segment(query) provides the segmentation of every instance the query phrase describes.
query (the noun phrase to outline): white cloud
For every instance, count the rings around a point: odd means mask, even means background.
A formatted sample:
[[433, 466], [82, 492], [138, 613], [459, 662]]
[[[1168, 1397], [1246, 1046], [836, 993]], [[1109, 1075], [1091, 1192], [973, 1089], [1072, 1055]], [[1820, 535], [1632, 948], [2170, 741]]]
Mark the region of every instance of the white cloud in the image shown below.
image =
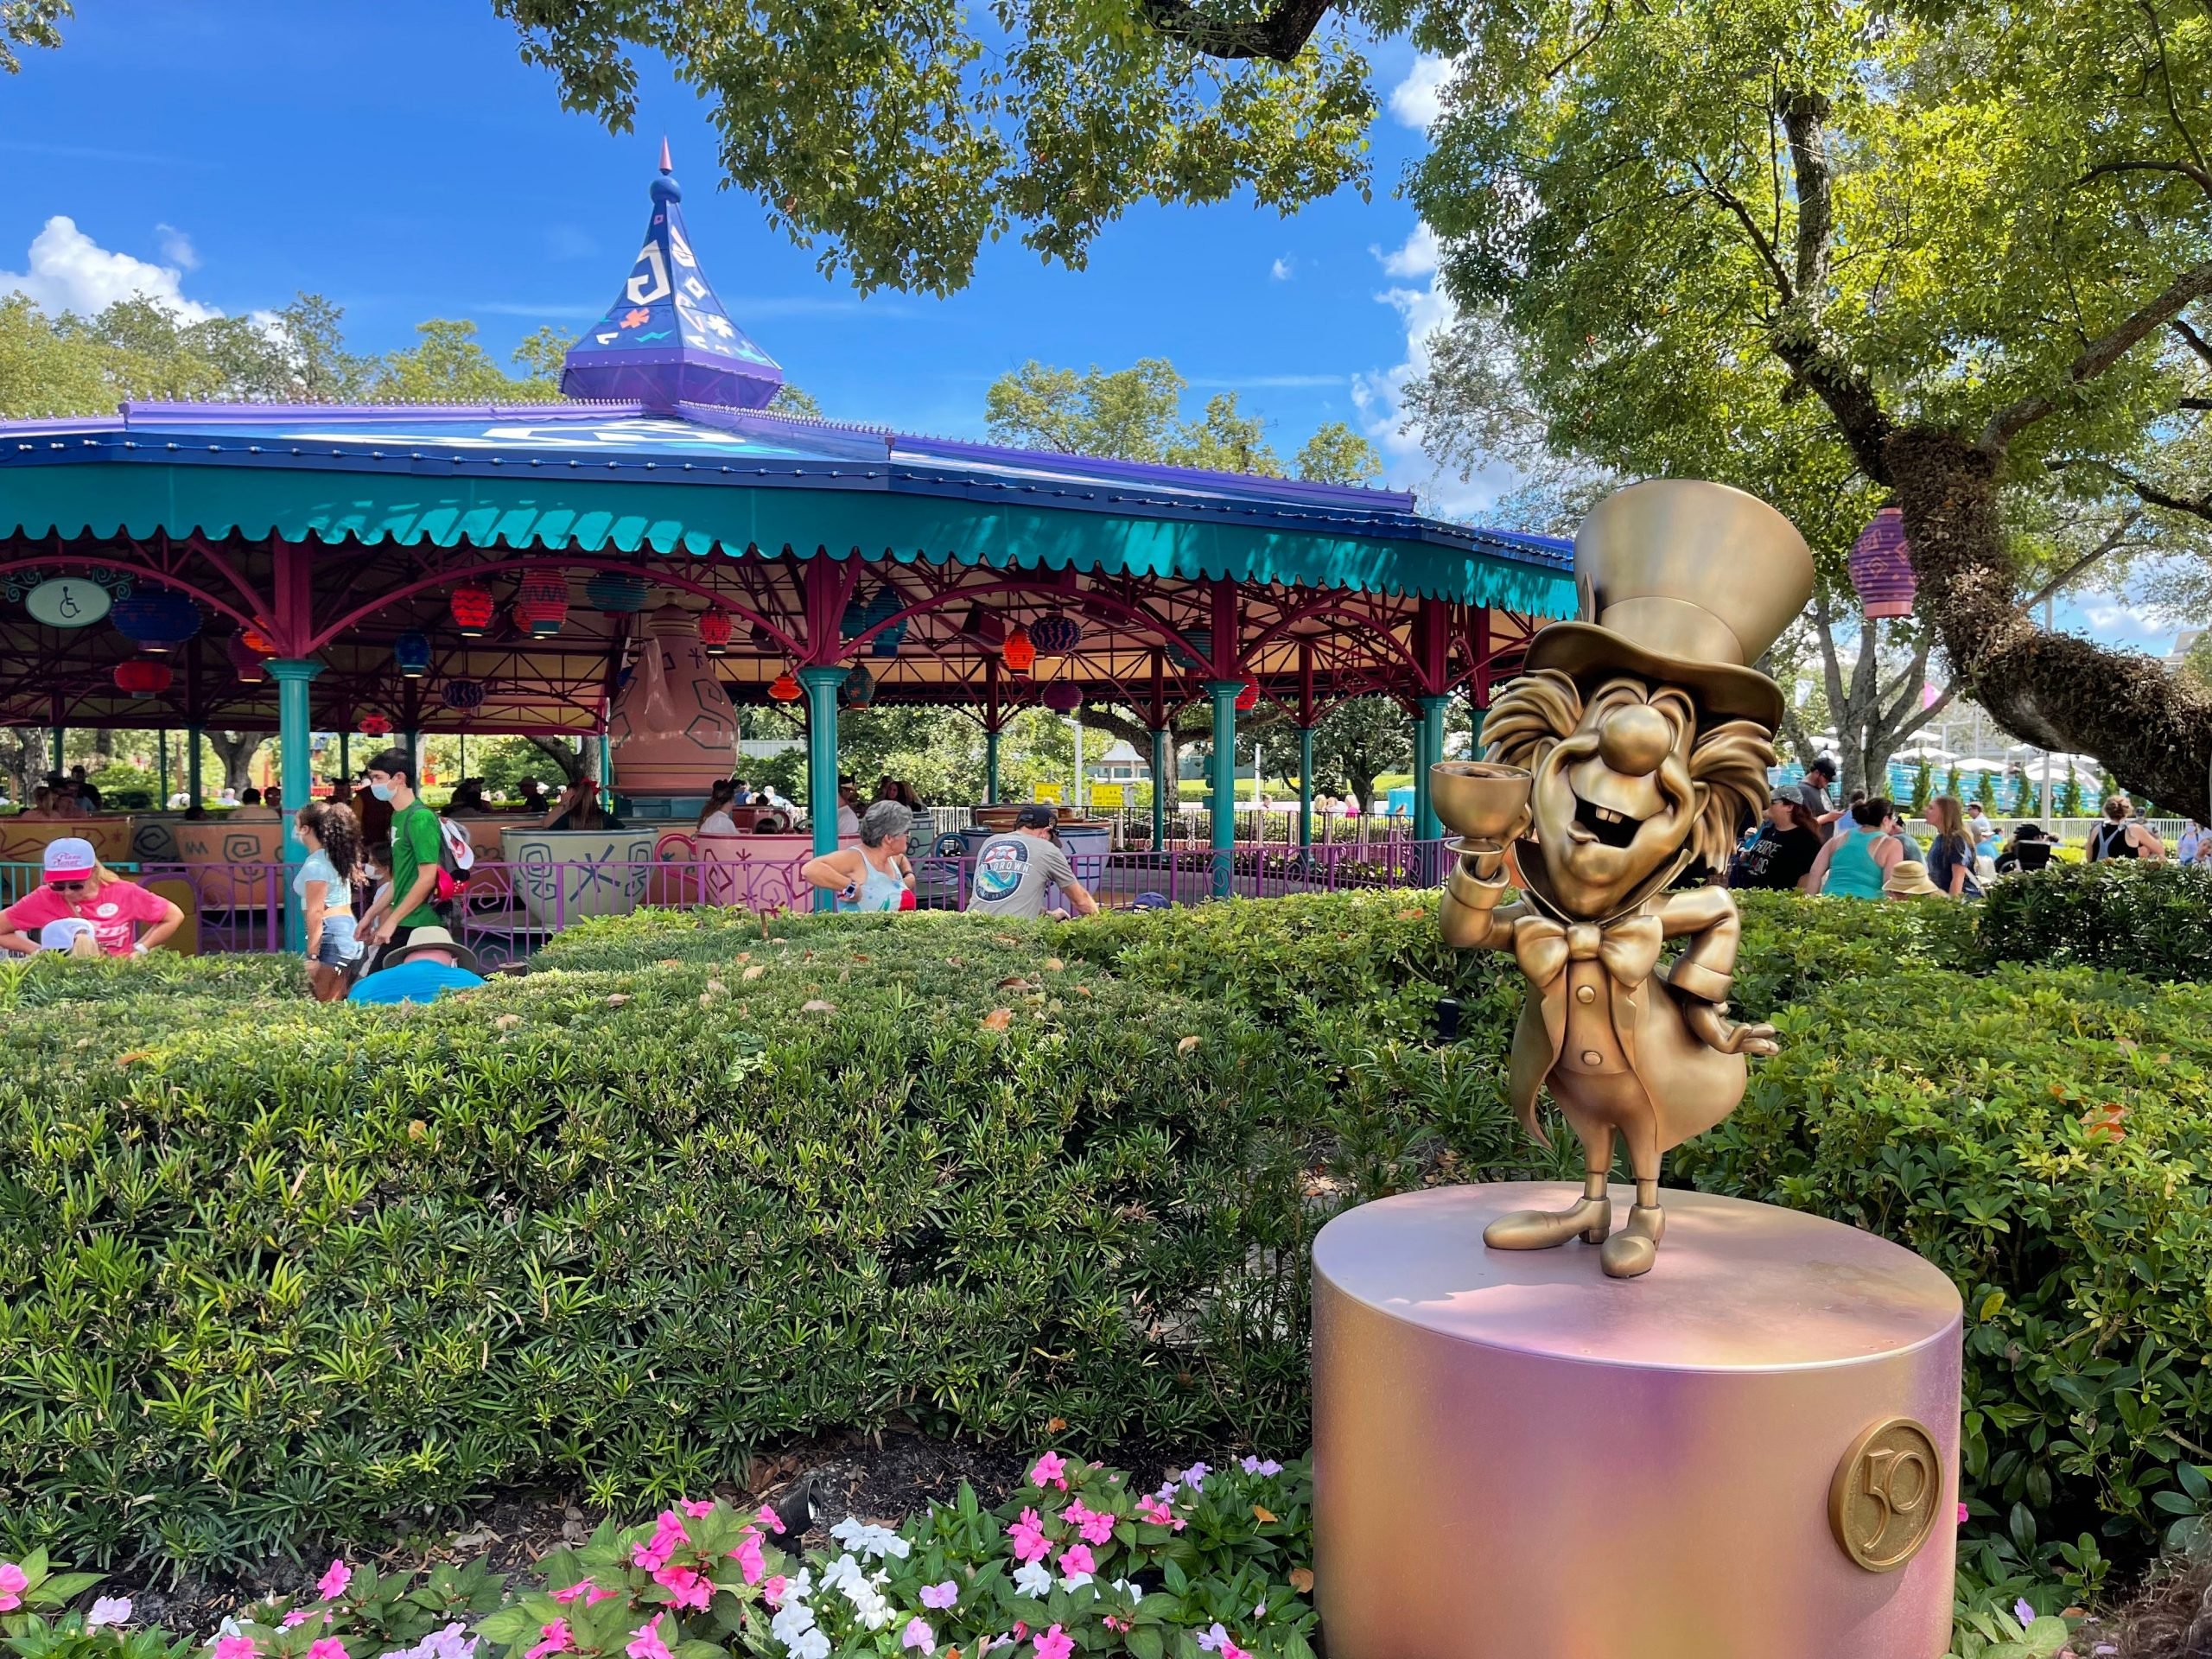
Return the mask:
[[1403, 125], [1425, 131], [1435, 123], [1440, 114], [1442, 90], [1456, 67], [1450, 59], [1424, 54], [1416, 58], [1404, 79], [1390, 91], [1388, 101], [1391, 115]]
[[2171, 622], [2160, 619], [2150, 607], [2135, 605], [2124, 594], [2088, 589], [2061, 599], [2055, 619], [2060, 629], [2084, 631], [2101, 643], [2133, 648], [2162, 657], [2172, 649], [2177, 632]]
[[200, 263], [188, 233], [162, 222], [155, 227], [162, 257], [184, 270], [196, 270]]
[[1274, 261], [1270, 270], [1270, 279], [1278, 282], [1289, 281], [1294, 274], [1294, 265], [1293, 259], [1289, 256], [1279, 257]]
[[22, 292], [51, 314], [67, 310], [90, 316], [118, 302], [140, 295], [168, 309], [187, 323], [221, 316], [219, 310], [186, 298], [181, 293], [182, 270], [178, 265], [158, 265], [100, 247], [66, 215], [50, 218], [29, 245], [28, 270], [21, 274], [0, 270], [0, 292]]
[[1424, 219], [1400, 248], [1386, 252], [1378, 248], [1371, 249], [1388, 275], [1399, 277], [1433, 276], [1440, 264], [1440, 243], [1433, 228]]

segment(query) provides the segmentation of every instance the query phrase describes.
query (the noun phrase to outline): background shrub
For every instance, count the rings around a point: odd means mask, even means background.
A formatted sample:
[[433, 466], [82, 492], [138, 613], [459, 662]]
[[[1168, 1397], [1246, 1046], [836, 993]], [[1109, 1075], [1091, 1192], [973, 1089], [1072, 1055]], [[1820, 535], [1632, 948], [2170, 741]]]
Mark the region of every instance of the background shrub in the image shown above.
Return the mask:
[[2116, 861], [2055, 867], [2033, 877], [1999, 881], [1980, 909], [1981, 948], [1992, 960], [2111, 968], [2158, 980], [2212, 980], [2212, 868]]

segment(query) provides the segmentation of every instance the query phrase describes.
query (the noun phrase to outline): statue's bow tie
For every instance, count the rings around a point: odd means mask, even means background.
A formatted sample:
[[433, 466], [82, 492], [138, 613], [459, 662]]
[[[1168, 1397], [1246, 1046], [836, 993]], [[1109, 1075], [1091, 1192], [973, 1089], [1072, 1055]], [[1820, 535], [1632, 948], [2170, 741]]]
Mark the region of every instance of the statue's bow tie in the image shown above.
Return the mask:
[[1602, 926], [1589, 923], [1564, 924], [1544, 915], [1522, 916], [1514, 923], [1514, 953], [1525, 976], [1539, 988], [1548, 988], [1564, 973], [1570, 960], [1600, 960], [1613, 979], [1632, 990], [1649, 977], [1657, 966], [1663, 937], [1661, 919], [1656, 916], [1638, 914]]

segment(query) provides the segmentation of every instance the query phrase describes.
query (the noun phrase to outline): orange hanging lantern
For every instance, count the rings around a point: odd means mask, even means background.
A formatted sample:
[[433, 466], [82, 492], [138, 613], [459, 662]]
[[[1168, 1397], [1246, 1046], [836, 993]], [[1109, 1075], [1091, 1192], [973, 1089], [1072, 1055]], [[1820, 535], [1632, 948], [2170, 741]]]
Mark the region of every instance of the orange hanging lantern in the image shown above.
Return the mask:
[[454, 589], [449, 598], [449, 611], [457, 632], [464, 638], [481, 638], [489, 629], [496, 613], [496, 605], [492, 591], [479, 583], [465, 583]]
[[787, 669], [768, 687], [768, 694], [771, 698], [780, 702], [789, 703], [798, 701], [803, 694], [801, 687], [791, 671]]
[[1002, 653], [1002, 660], [1008, 670], [1016, 673], [1027, 673], [1033, 667], [1038, 652], [1026, 626], [1017, 624], [1007, 635]]
[[1248, 678], [1234, 702], [1234, 709], [1239, 712], [1249, 712], [1256, 707], [1260, 694], [1260, 689], [1255, 678]]
[[245, 648], [264, 657], [273, 656], [276, 652], [276, 645], [264, 634], [257, 629], [250, 627], [242, 631], [240, 637]]

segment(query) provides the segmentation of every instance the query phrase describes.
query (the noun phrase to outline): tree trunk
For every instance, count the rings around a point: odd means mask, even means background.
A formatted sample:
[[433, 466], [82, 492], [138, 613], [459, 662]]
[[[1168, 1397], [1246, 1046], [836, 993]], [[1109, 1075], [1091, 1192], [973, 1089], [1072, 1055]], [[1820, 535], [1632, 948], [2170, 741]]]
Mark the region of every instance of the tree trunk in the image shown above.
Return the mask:
[[526, 741], [558, 766], [565, 781], [573, 784], [583, 775], [582, 760], [579, 753], [571, 747], [567, 739], [550, 739], [531, 734]]
[[218, 790], [226, 786], [238, 793], [251, 784], [251, 764], [269, 735], [264, 733], [242, 733], [209, 730], [204, 734], [221, 763], [223, 776]]
[[2047, 749], [2095, 754], [2124, 786], [2170, 811], [2206, 817], [2208, 767], [2212, 766], [2212, 692], [2142, 653], [2109, 649], [2077, 637], [2043, 632], [2015, 605], [2013, 570], [2001, 526], [1996, 459], [1954, 435], [1910, 428], [1891, 434], [1884, 446], [1885, 467], [1903, 512], [1923, 606], [1943, 641], [1957, 676], [1998, 723], [2017, 737]]

